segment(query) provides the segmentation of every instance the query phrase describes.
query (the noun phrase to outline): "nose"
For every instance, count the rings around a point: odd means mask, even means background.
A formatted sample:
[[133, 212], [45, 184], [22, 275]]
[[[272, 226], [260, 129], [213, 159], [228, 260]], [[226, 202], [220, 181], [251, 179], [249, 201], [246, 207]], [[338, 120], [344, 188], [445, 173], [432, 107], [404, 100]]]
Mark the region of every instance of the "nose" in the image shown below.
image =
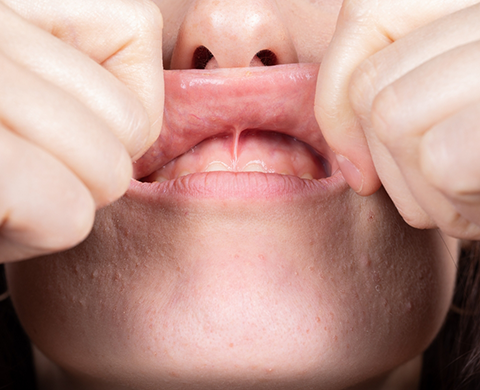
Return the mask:
[[257, 66], [282, 64], [298, 62], [298, 57], [288, 29], [275, 0], [194, 0], [188, 10], [179, 31], [175, 47], [172, 56], [171, 69], [207, 68], [223, 68]]

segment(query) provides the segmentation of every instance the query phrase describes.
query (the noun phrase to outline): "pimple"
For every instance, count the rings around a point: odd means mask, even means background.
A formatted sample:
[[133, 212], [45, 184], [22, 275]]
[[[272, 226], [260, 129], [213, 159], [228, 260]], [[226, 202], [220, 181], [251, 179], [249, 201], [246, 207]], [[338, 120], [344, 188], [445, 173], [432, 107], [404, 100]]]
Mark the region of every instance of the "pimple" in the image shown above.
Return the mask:
[[371, 267], [372, 262], [370, 257], [368, 254], [364, 254], [360, 256], [358, 261], [360, 266], [365, 269]]
[[408, 301], [408, 303], [407, 301], [405, 305], [406, 311], [407, 313], [411, 312], [413, 308], [412, 302]]

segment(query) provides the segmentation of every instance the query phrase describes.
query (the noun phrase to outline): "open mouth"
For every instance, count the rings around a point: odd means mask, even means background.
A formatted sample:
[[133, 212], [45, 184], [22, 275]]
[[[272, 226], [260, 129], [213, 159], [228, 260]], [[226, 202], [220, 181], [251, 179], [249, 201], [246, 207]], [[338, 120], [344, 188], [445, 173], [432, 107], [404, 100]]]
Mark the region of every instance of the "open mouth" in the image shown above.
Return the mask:
[[177, 179], [187, 175], [203, 172], [257, 172], [295, 176], [305, 180], [320, 180], [328, 177], [338, 169], [333, 153], [322, 136], [314, 115], [314, 100], [319, 64], [294, 64], [268, 67], [202, 70], [165, 71], [165, 107], [163, 128], [159, 138], [144, 156], [134, 164], [135, 178], [142, 182], [163, 182]]

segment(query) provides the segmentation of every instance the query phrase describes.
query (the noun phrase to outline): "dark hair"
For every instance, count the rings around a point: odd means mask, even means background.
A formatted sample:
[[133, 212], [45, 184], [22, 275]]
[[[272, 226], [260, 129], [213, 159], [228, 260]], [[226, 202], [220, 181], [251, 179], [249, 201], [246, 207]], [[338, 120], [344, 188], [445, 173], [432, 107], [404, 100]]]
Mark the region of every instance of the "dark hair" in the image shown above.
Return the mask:
[[[462, 250], [458, 265], [457, 283], [451, 309], [438, 336], [424, 354], [421, 383], [420, 390], [477, 390], [480, 386], [480, 242], [475, 242]], [[36, 386], [31, 346], [17, 319], [11, 301], [8, 299], [0, 303], [0, 390], [35, 390]], [[5, 289], [3, 265], [0, 269], [0, 295]]]
[[[32, 390], [36, 389], [35, 376], [34, 372], [32, 350], [30, 342], [23, 330], [19, 322], [10, 299], [0, 302], [0, 390]], [[0, 264], [0, 295], [7, 290], [6, 285], [4, 267]]]
[[462, 249], [458, 264], [456, 288], [451, 308], [448, 314], [441, 331], [424, 355], [424, 365], [422, 373], [421, 389], [450, 390], [476, 390], [480, 388], [480, 260], [480, 242], [475, 242]]

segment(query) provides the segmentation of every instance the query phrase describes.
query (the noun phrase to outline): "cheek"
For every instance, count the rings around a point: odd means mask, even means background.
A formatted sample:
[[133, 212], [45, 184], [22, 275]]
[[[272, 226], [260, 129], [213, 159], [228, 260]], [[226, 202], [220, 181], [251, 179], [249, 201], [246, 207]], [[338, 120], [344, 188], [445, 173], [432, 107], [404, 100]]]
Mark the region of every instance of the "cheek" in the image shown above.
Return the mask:
[[279, 2], [279, 7], [283, 16], [284, 23], [288, 26], [290, 34], [298, 55], [298, 59], [300, 63], [321, 63], [325, 52], [335, 31], [336, 23], [340, 10], [342, 4], [342, 0], [313, 1], [301, 0], [299, 1], [291, 1]]
[[80, 372], [108, 381], [155, 384], [160, 378], [197, 383], [207, 377], [237, 383], [246, 377], [278, 383], [296, 378], [317, 387], [321, 382], [328, 388], [350, 385], [387, 371], [417, 355], [429, 344], [440, 327], [450, 303], [455, 275], [454, 263], [438, 232], [413, 230], [403, 223], [383, 193], [364, 199], [349, 193], [332, 202], [328, 210], [311, 202], [263, 206], [233, 204], [228, 210], [215, 204], [165, 206], [157, 215], [148, 215], [124, 199], [99, 213], [94, 231], [85, 243], [71, 251], [51, 257], [8, 265], [8, 276], [13, 300], [23, 325], [35, 344], [51, 359], [70, 372]]

